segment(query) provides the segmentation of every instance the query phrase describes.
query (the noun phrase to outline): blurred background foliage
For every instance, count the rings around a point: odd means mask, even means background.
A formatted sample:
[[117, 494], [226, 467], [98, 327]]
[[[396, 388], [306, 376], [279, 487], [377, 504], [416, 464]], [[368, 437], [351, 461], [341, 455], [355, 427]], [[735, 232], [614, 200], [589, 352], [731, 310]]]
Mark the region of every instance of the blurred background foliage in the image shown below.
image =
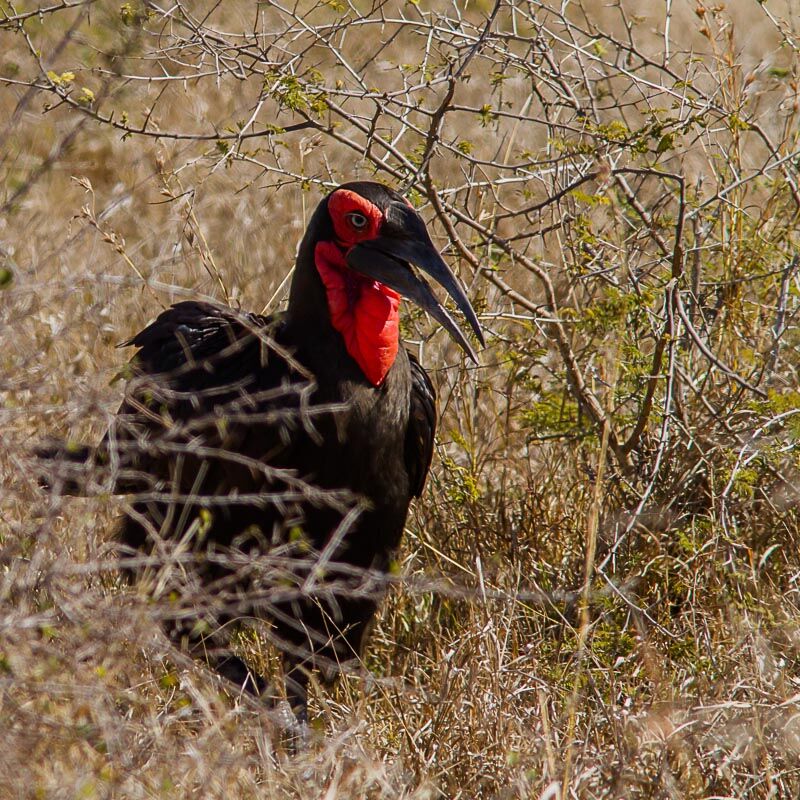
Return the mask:
[[[0, 751], [0, 785], [7, 797], [676, 797], [792, 797], [800, 793], [798, 439], [800, 434], [798, 214], [800, 210], [797, 1], [519, 2], [131, 2], [0, 2], [0, 320], [0, 471], [0, 685], [6, 744]], [[171, 302], [196, 296], [256, 311], [280, 309], [297, 243], [318, 200], [340, 181], [378, 179], [406, 192], [468, 287], [490, 341], [478, 367], [464, 362], [446, 335], [409, 307], [402, 330], [440, 388], [440, 433], [429, 487], [414, 511], [398, 565], [401, 575], [365, 656], [365, 673], [315, 697], [321, 736], [313, 753], [288, 759], [269, 712], [219, 695], [207, 673], [181, 660], [157, 635], [148, 601], [120, 584], [107, 548], [121, 499], [64, 500], [37, 489], [29, 458], [30, 444], [48, 433], [85, 441], [101, 435], [119, 402], [125, 353], [114, 348]], [[242, 650], [265, 665], [272, 659], [257, 636], [242, 636]]]

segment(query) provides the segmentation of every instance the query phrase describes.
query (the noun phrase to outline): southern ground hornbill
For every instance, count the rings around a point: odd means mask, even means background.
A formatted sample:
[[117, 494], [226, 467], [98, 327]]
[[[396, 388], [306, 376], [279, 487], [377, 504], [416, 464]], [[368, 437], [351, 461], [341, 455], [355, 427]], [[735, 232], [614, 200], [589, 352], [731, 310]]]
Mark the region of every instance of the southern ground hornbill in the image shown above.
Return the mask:
[[431, 314], [474, 360], [470, 344], [427, 285], [410, 267], [417, 266], [446, 289], [483, 343], [477, 319], [462, 287], [436, 251], [420, 217], [401, 195], [375, 182], [342, 184], [318, 205], [300, 246], [286, 312], [266, 317], [200, 302], [178, 302], [125, 344], [136, 347], [125, 399], [101, 445], [95, 448], [45, 447], [49, 483], [70, 494], [101, 490], [133, 495], [119, 533], [122, 552], [135, 557], [128, 568], [153, 591], [171, 598], [167, 630], [185, 648], [206, 659], [220, 674], [259, 694], [265, 686], [228, 647], [224, 632], [235, 619], [265, 618], [283, 656], [288, 698], [299, 721], [305, 723], [308, 676], [315, 667], [327, 678], [359, 654], [366, 629], [385, 590], [387, 572], [402, 534], [410, 500], [421, 493], [431, 460], [435, 422], [435, 394], [425, 370], [399, 343], [399, 301], [404, 296]]

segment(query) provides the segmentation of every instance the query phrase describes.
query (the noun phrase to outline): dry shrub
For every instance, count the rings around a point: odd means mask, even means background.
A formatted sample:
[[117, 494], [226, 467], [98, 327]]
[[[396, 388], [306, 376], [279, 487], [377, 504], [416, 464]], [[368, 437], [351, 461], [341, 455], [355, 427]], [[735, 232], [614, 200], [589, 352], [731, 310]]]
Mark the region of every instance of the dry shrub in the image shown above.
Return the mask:
[[[798, 37], [794, 2], [715, 5], [678, 0], [652, 8], [634, 2], [346, 3], [55, 3], [42, 11], [0, 2], [0, 93], [3, 183], [0, 248], [2, 498], [0, 502], [0, 704], [4, 725], [0, 785], [4, 797], [789, 797], [798, 795], [798, 408]], [[226, 695], [208, 672], [172, 650], [157, 625], [158, 606], [120, 581], [108, 546], [123, 498], [64, 499], [38, 489], [29, 446], [48, 433], [91, 442], [102, 434], [121, 397], [119, 343], [173, 300], [201, 296], [255, 310], [280, 307], [296, 242], [321, 194], [342, 180], [375, 177], [402, 188], [422, 210], [477, 302], [490, 342], [478, 369], [460, 361], [455, 347], [411, 309], [403, 328], [440, 385], [439, 450], [424, 498], [417, 504], [400, 557], [403, 577], [386, 605], [359, 673], [314, 696], [319, 736], [311, 752], [290, 758], [280, 740], [280, 710]], [[275, 655], [256, 633], [243, 632], [238, 647], [270, 675]]]

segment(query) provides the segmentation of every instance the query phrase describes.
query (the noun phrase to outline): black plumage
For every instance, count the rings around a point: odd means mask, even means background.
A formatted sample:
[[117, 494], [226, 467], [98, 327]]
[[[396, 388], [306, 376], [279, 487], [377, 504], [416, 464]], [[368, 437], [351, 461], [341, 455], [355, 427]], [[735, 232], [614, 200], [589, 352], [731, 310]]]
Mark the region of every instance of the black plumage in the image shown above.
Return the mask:
[[[307, 679], [314, 667], [328, 677], [360, 654], [366, 630], [386, 589], [386, 575], [399, 544], [411, 498], [421, 494], [431, 460], [436, 417], [434, 388], [420, 364], [400, 346], [394, 357], [369, 352], [373, 327], [382, 346], [397, 336], [386, 285], [427, 309], [472, 354], [464, 336], [408, 264], [412, 261], [446, 287], [481, 338], [475, 316], [461, 288], [434, 249], [421, 220], [400, 195], [375, 183], [345, 184], [320, 203], [300, 246], [287, 311], [269, 318], [201, 302], [175, 304], [125, 344], [136, 348], [124, 402], [99, 448], [58, 453], [69, 465], [61, 472], [62, 486], [78, 492], [91, 478], [112, 491], [133, 495], [119, 533], [123, 554], [153, 556], [150, 565], [130, 570], [151, 587], [174, 598], [167, 628], [181, 645], [206, 658], [219, 673], [258, 692], [264, 686], [227, 647], [225, 635], [232, 621], [250, 617], [269, 620], [274, 638], [284, 655], [288, 697], [301, 721], [305, 719]], [[338, 294], [323, 279], [320, 261], [333, 252]], [[359, 311], [354, 330], [342, 328], [335, 303]], [[383, 328], [367, 319], [390, 308]], [[374, 360], [386, 373], [369, 380]], [[58, 452], [51, 448], [41, 452], [52, 461]], [[358, 306], [369, 292], [374, 305]]]

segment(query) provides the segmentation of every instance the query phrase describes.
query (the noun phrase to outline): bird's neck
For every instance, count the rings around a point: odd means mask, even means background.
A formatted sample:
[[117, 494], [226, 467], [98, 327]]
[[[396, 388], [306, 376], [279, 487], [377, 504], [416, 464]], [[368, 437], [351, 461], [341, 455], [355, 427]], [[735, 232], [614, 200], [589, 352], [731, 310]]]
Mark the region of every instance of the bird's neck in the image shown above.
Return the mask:
[[357, 363], [367, 379], [374, 386], [380, 386], [394, 363], [399, 349], [399, 315], [400, 295], [385, 285], [357, 273], [348, 268], [342, 251], [334, 242], [320, 241], [315, 245], [314, 256], [315, 267], [324, 287], [331, 323], [334, 329], [342, 336], [348, 353]]

